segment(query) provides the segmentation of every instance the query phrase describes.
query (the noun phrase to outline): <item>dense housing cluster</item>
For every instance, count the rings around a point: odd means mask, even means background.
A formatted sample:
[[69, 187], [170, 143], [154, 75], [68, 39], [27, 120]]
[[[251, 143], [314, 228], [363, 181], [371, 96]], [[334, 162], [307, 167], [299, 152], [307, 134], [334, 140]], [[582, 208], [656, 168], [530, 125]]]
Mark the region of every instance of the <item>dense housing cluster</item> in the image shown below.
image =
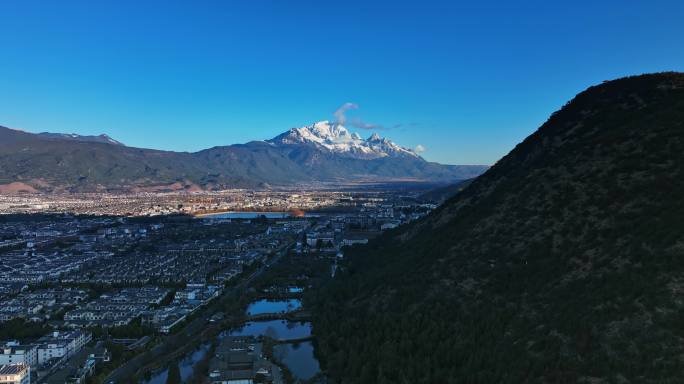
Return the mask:
[[[301, 257], [328, 261], [332, 266], [333, 276], [339, 258], [344, 256], [345, 247], [366, 243], [384, 231], [421, 217], [435, 207], [397, 194], [370, 193], [358, 194], [332, 192], [310, 193], [282, 193], [244, 192], [239, 194], [110, 196], [59, 199], [39, 197], [1, 197], [0, 202], [13, 207], [2, 212], [26, 212], [32, 215], [16, 214], [0, 215], [0, 341], [4, 346], [0, 364], [23, 364], [12, 369], [33, 378], [48, 383], [76, 382], [92, 374], [98, 366], [110, 358], [109, 349], [133, 351], [160, 337], [171, 334], [224, 292], [244, 270], [267, 264], [270, 257], [288, 250]], [[249, 348], [227, 352], [234, 346], [260, 348], [259, 342], [249, 339], [227, 338], [218, 350], [227, 360], [213, 359], [213, 367], [225, 366], [219, 375], [255, 375], [267, 372], [270, 378], [274, 369]], [[133, 206], [143, 209], [134, 211], [148, 216], [126, 216]], [[160, 215], [177, 212], [194, 213], [199, 215]], [[217, 314], [211, 321], [221, 320], [222, 314]], [[323, 210], [303, 212], [315, 207]]]

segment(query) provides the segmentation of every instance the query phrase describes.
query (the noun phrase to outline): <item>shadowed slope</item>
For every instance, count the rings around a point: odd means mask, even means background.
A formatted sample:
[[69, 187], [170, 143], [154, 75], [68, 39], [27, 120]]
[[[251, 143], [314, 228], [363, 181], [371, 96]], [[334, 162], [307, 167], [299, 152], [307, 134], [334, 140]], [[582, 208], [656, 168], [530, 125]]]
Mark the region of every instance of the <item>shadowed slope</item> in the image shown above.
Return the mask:
[[400, 228], [367, 246], [352, 251], [345, 272], [321, 292], [315, 330], [331, 376], [339, 382], [590, 382], [680, 382], [684, 368], [684, 237], [681, 222], [684, 209], [684, 74], [666, 73], [619, 79], [586, 90], [557, 112], [540, 128], [483, 175], [425, 219], [407, 228]]

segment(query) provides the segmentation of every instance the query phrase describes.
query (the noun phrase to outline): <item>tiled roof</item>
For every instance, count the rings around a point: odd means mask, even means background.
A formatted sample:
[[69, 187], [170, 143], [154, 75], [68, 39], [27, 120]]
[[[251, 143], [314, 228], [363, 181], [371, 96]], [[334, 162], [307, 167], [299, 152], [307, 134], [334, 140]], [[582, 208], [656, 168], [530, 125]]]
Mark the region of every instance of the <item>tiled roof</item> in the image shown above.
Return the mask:
[[18, 364], [0, 365], [0, 375], [13, 375], [18, 374], [24, 371], [28, 368], [28, 366], [22, 363]]

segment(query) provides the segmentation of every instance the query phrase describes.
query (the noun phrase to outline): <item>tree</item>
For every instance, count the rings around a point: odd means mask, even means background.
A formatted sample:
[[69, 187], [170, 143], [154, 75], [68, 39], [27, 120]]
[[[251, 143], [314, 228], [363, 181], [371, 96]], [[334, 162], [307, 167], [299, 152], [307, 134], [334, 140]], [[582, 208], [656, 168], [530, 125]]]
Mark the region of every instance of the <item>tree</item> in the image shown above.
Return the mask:
[[16, 318], [0, 324], [0, 340], [13, 339], [23, 340], [24, 339], [37, 338], [46, 334], [51, 330], [42, 323], [31, 322], [20, 318]]
[[169, 365], [169, 370], [166, 382], [166, 384], [179, 384], [181, 383], [181, 379], [180, 370], [177, 362], [174, 362]]

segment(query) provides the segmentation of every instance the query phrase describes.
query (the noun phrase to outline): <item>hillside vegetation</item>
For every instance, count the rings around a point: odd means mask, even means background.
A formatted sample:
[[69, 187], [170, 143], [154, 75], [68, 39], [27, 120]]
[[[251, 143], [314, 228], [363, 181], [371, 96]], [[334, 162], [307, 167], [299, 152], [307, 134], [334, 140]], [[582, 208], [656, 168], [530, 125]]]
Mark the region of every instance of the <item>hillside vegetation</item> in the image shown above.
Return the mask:
[[483, 175], [425, 219], [406, 228], [401, 228], [349, 253], [340, 275], [310, 298], [317, 306], [315, 325], [320, 355], [333, 383], [510, 383], [533, 382], [564, 383], [676, 383], [684, 381], [684, 226], [684, 73], [665, 73], [632, 77], [606, 82], [583, 91]]
[[439, 204], [441, 204], [466, 188], [474, 179], [468, 179], [456, 183], [443, 186], [430, 190], [420, 195], [419, 199], [423, 201]]

